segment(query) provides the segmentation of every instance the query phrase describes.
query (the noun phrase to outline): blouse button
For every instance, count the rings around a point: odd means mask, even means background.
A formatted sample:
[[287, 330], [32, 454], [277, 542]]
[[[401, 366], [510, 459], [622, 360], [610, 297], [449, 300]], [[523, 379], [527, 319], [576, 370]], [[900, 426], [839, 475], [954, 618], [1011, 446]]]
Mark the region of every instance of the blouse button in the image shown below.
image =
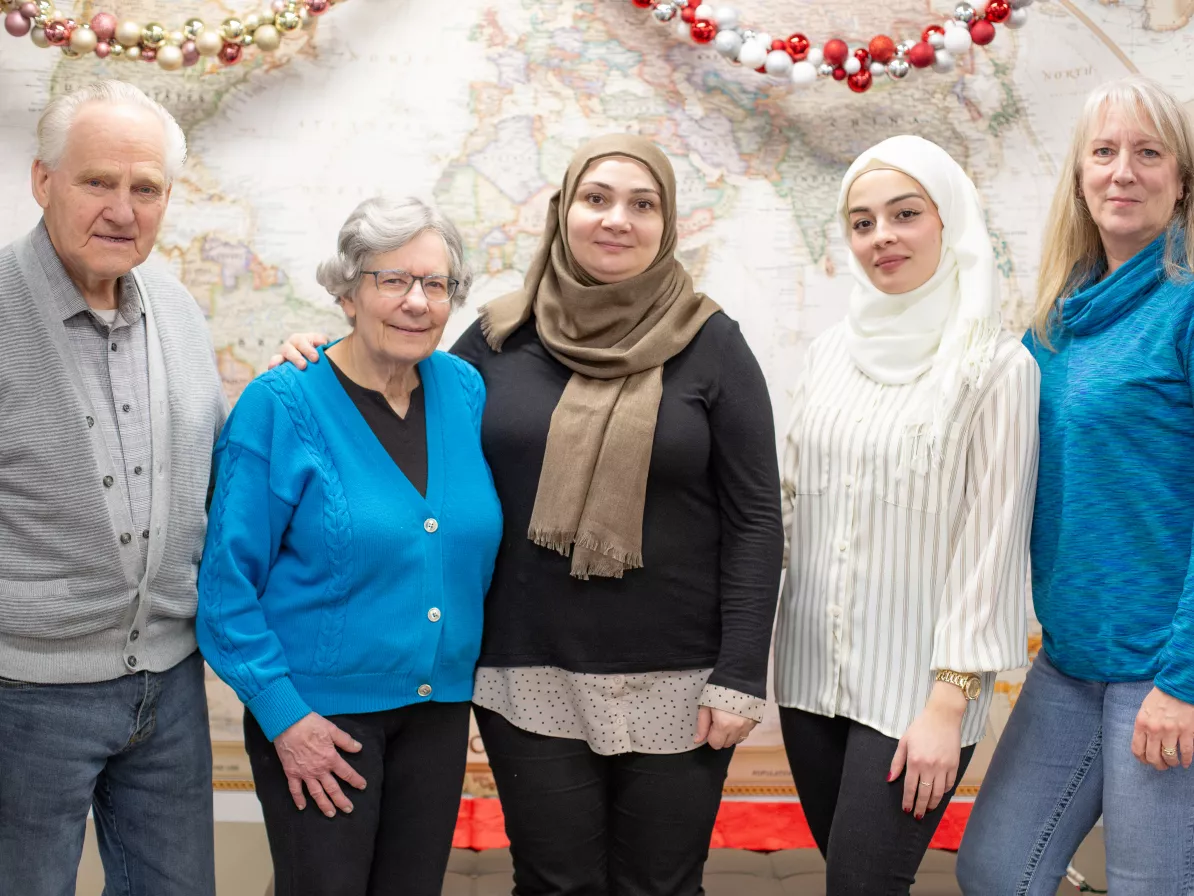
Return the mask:
[[838, 541], [837, 546], [839, 552], [845, 552], [848, 548], [848, 542], [844, 539]]
[[425, 530], [429, 533], [435, 533], [438, 529], [438, 521], [433, 518], [429, 518], [425, 521], [424, 526]]
[[849, 474], [845, 474], [842, 478], [842, 483], [846, 488], [850, 488], [854, 483], [854, 477]]
[[427, 697], [431, 695], [432, 691], [431, 686], [427, 684], [423, 684], [418, 688], [417, 692], [420, 697]]

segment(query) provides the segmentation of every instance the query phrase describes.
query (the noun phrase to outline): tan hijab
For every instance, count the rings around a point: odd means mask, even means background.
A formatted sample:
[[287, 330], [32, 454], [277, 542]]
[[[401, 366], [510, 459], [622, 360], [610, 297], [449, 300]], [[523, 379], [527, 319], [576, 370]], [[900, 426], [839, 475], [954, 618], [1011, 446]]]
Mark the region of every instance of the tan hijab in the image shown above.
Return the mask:
[[[552, 416], [528, 537], [538, 545], [572, 556], [571, 575], [584, 580], [594, 575], [620, 578], [626, 569], [642, 567], [642, 523], [649, 464], [662, 389], [662, 364], [683, 350], [719, 306], [705, 296], [694, 292], [691, 278], [674, 256], [677, 239], [674, 171], [664, 152], [646, 139], [628, 135], [607, 135], [584, 144], [571, 159], [562, 188], [551, 198], [543, 238], [520, 290], [489, 303], [480, 310], [482, 328], [490, 347], [499, 352], [505, 339], [533, 315], [540, 340], [551, 355], [574, 372]], [[601, 284], [576, 262], [567, 241], [567, 214], [582, 176], [595, 161], [612, 156], [627, 157], [646, 165], [660, 188], [664, 229], [658, 254], [646, 271], [620, 283]]]

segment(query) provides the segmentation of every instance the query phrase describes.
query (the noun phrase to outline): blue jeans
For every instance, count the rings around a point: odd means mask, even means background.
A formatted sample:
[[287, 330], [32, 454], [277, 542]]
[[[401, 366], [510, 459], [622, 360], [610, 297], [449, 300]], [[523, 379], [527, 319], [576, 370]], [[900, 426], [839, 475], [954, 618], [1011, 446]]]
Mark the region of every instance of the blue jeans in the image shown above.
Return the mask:
[[1053, 896], [1075, 851], [1102, 815], [1104, 819], [1108, 889], [1115, 896], [1192, 896], [1194, 892], [1194, 767], [1158, 771], [1137, 761], [1130, 750], [1136, 716], [1153, 682], [1102, 683], [1073, 679], [1057, 670], [1041, 652], [1030, 671], [977, 798], [958, 857], [957, 875], [966, 896]]
[[103, 896], [214, 896], [214, 838], [211, 776], [212, 763], [202, 660], [198, 652], [162, 674], [142, 672], [101, 683], [46, 685], [0, 679], [0, 891], [23, 896], [74, 896], [88, 810], [92, 807], [106, 882]]

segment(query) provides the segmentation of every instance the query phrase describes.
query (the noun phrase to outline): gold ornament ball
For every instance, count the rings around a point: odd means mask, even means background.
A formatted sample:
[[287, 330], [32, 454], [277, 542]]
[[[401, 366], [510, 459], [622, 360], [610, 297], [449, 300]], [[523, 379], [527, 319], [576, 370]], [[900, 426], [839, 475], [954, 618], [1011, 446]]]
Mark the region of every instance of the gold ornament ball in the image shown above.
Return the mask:
[[292, 33], [302, 27], [302, 20], [298, 14], [288, 9], [277, 14], [274, 19], [275, 27], [284, 34]]
[[81, 54], [86, 54], [94, 51], [98, 43], [98, 39], [94, 31], [89, 27], [85, 25], [81, 25], [74, 30], [71, 35], [69, 45], [74, 52]]
[[50, 42], [46, 37], [43, 27], [33, 27], [30, 32], [30, 38], [33, 43], [40, 48], [46, 48], [50, 46]]
[[38, 14], [43, 17], [49, 18], [54, 9], [50, 0], [37, 0]]
[[208, 57], [214, 57], [220, 52], [223, 42], [219, 34], [213, 31], [206, 31], [199, 34], [195, 40], [196, 47], [201, 56]]
[[155, 49], [160, 48], [166, 41], [167, 33], [164, 27], [158, 23], [150, 23], [142, 29], [141, 42], [143, 46]]
[[201, 19], [195, 18], [190, 18], [184, 23], [182, 31], [186, 39], [195, 40], [200, 34], [204, 32], [205, 26]]
[[136, 45], [127, 47], [123, 58], [133, 61], [139, 61], [141, 54], [141, 48]]
[[220, 34], [226, 42], [233, 43], [241, 43], [246, 33], [246, 29], [242, 21], [235, 18], [227, 18], [222, 24]]
[[260, 26], [254, 33], [254, 40], [257, 46], [264, 52], [272, 52], [278, 49], [281, 43], [281, 35], [273, 25], [266, 24]]
[[143, 30], [141, 26], [134, 21], [126, 20], [118, 23], [115, 34], [116, 40], [127, 48], [131, 48], [139, 43], [141, 39]]
[[120, 44], [116, 42], [110, 42], [110, 58], [118, 59], [122, 58], [125, 52], [125, 48]]
[[64, 57], [71, 60], [77, 60], [82, 58], [82, 54], [72, 49], [72, 46], [67, 45], [60, 48]]
[[184, 59], [182, 50], [178, 46], [170, 45], [159, 48], [157, 56], [157, 63], [164, 71], [177, 71], [183, 67]]

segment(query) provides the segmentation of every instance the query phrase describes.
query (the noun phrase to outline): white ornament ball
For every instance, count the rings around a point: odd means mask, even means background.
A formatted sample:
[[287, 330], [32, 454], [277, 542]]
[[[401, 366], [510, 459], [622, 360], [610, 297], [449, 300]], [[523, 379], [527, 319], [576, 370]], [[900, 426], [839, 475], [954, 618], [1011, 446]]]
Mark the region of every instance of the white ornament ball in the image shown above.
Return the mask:
[[694, 15], [694, 20], [713, 21], [715, 16], [714, 8], [711, 5], [702, 3], [695, 8]]
[[666, 23], [674, 19], [677, 14], [677, 7], [671, 3], [659, 3], [652, 11], [654, 18], [661, 23]]
[[861, 69], [861, 63], [859, 59], [851, 55], [843, 64], [843, 68], [848, 76], [858, 73]]
[[880, 76], [886, 72], [886, 65], [879, 62], [872, 61], [870, 64], [869, 69], [873, 77], [877, 77]]
[[1009, 17], [1005, 23], [1006, 27], [1014, 30], [1021, 28], [1027, 23], [1028, 17], [1028, 12], [1026, 8], [1020, 8], [1018, 9], [1013, 9]]
[[259, 49], [265, 52], [272, 52], [278, 49], [281, 44], [282, 38], [281, 33], [272, 25], [261, 25], [254, 33], [254, 42]]
[[85, 25], [78, 27], [72, 32], [69, 43], [71, 50], [79, 54], [86, 54], [94, 51], [98, 43], [98, 38], [94, 31]]
[[724, 30], [733, 29], [737, 27], [739, 19], [737, 11], [731, 7], [717, 7], [714, 14], [714, 19], [719, 29]]
[[201, 56], [208, 57], [214, 57], [219, 53], [222, 47], [223, 43], [221, 36], [214, 30], [200, 32], [195, 39], [196, 47]]
[[742, 38], [736, 31], [728, 30], [723, 30], [718, 32], [714, 40], [714, 46], [717, 51], [727, 58], [734, 60], [738, 58], [739, 52], [744, 44]]
[[744, 43], [739, 52], [738, 61], [749, 69], [756, 69], [765, 63], [769, 52], [769, 47], [755, 39]]
[[1010, 4], [1013, 9], [1017, 9], [1026, 8], [1032, 4], [1033, 0], [1011, 0]]
[[115, 34], [115, 39], [123, 45], [130, 48], [140, 43], [142, 35], [142, 26], [134, 21], [125, 20], [119, 22]]
[[793, 66], [793, 62], [790, 55], [785, 50], [775, 50], [768, 53], [764, 63], [767, 74], [776, 78], [785, 78], [789, 76]]
[[141, 56], [141, 47], [136, 45], [134, 46], [130, 46], [126, 48], [123, 58], [132, 61], [139, 61]]
[[945, 38], [945, 34], [938, 32], [931, 32], [928, 38], [928, 43], [935, 49], [939, 49], [944, 46]]
[[754, 39], [769, 50], [771, 46], [773, 39], [770, 34], [763, 32], [757, 32]]
[[935, 59], [933, 65], [934, 70], [940, 73], [947, 73], [953, 71], [955, 64], [955, 60], [948, 50], [938, 50], [935, 55]]
[[182, 50], [177, 46], [168, 44], [159, 48], [157, 55], [157, 63], [164, 71], [177, 71], [183, 67], [184, 58]]
[[821, 65], [824, 61], [823, 51], [821, 48], [815, 47], [809, 49], [805, 60], [815, 67]]
[[790, 77], [794, 85], [799, 86], [806, 86], [815, 82], [818, 75], [816, 66], [806, 60], [797, 62], [792, 67]]
[[678, 37], [684, 40], [691, 40], [691, 24], [683, 21], [684, 20], [677, 20], [676, 31]]
[[944, 50], [953, 55], [960, 55], [969, 51], [972, 45], [972, 39], [968, 28], [952, 28], [946, 31], [943, 44]]

